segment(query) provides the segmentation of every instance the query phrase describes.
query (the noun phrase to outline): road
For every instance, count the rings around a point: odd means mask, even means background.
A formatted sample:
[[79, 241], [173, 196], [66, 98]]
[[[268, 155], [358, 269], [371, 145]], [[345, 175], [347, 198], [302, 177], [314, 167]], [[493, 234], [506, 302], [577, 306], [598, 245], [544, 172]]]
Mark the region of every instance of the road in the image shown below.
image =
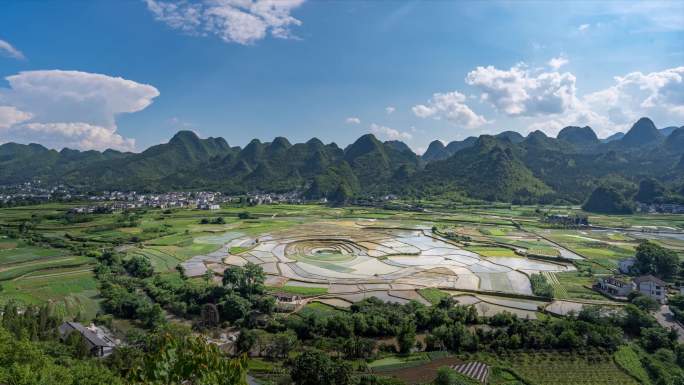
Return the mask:
[[668, 329], [673, 327], [677, 330], [678, 334], [678, 340], [680, 343], [684, 343], [684, 328], [679, 323], [675, 322], [673, 313], [672, 313], [667, 305], [662, 305], [658, 311], [653, 314], [660, 325]]

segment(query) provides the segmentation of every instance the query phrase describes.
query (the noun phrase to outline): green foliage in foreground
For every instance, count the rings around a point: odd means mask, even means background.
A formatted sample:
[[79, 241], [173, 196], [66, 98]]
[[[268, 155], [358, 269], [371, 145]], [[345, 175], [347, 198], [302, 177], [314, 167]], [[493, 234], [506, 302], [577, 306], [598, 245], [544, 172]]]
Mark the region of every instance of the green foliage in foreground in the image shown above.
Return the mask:
[[245, 358], [235, 359], [227, 359], [215, 344], [210, 344], [202, 337], [188, 336], [184, 338], [173, 337], [169, 334], [164, 334], [158, 338], [156, 348], [145, 354], [141, 364], [134, 368], [130, 377], [133, 383], [151, 385], [183, 384], [204, 385], [230, 385], [245, 384], [246, 362]]
[[645, 385], [650, 385], [651, 383], [650, 379], [640, 360], [638, 355], [630, 345], [626, 345], [621, 347], [614, 353], [614, 359], [617, 365], [621, 367], [626, 372], [635, 378], [641, 383]]
[[117, 348], [113, 355], [104, 360], [91, 358], [89, 347], [79, 333], [71, 332], [63, 343], [59, 340], [58, 327], [62, 321], [52, 314], [48, 306], [27, 308], [22, 312], [11, 302], [5, 306], [0, 317], [0, 383], [14, 385], [118, 385], [122, 384], [137, 385], [160, 385], [175, 384], [198, 385], [245, 385], [246, 362], [244, 358], [230, 359], [213, 344], [208, 344], [204, 338], [191, 336], [188, 330], [177, 328], [130, 339], [128, 345]]

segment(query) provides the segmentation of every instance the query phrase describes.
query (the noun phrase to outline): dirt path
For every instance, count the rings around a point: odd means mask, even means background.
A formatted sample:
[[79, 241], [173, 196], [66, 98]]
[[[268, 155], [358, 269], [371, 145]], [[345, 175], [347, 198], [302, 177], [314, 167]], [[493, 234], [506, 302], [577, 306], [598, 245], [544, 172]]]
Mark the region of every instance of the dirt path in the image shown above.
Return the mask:
[[667, 305], [662, 305], [659, 310], [654, 313], [655, 318], [660, 325], [668, 329], [673, 328], [678, 331], [678, 340], [680, 343], [684, 343], [684, 327], [679, 323], [675, 321], [674, 316]]

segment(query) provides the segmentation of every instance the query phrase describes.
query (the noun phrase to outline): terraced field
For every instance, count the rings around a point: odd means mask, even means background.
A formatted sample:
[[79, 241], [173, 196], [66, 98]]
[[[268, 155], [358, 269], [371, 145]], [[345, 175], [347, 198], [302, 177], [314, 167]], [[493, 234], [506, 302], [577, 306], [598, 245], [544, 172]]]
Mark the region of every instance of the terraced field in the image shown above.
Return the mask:
[[[537, 271], [564, 272], [575, 270], [571, 264], [530, 259], [516, 254], [509, 248], [485, 246], [467, 249], [431, 233], [426, 226], [407, 226], [400, 221], [340, 220], [301, 224], [252, 236], [230, 232], [202, 240], [215, 244], [220, 240], [227, 241], [219, 250], [198, 255], [181, 264], [191, 276], [202, 275], [208, 269], [220, 274], [227, 265], [242, 266], [249, 262], [260, 265], [268, 275], [267, 284], [275, 290], [280, 287], [308, 287], [304, 289], [291, 290], [317, 297], [318, 301], [343, 307], [371, 296], [392, 302], [405, 303], [411, 300], [428, 303], [416, 290], [435, 288], [454, 290], [465, 290], [491, 294], [532, 295], [528, 275]], [[538, 305], [527, 308], [526, 304], [515, 307], [480, 300], [478, 307], [484, 315], [504, 309], [519, 312], [521, 316], [534, 317]], [[150, 258], [161, 258], [158, 254]]]

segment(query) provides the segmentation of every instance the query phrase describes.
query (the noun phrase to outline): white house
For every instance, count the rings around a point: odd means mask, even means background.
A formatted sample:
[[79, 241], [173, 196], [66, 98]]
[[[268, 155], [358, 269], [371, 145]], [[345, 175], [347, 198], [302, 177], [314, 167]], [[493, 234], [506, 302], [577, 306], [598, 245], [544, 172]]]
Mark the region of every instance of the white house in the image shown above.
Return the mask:
[[633, 280], [637, 291], [654, 299], [661, 303], [665, 303], [667, 299], [667, 283], [658, 278], [651, 275], [647, 275], [638, 277]]
[[619, 297], [626, 298], [635, 288], [634, 284], [627, 279], [620, 277], [613, 277], [609, 276], [600, 278], [594, 286], [594, 288], [607, 294], [613, 297]]

